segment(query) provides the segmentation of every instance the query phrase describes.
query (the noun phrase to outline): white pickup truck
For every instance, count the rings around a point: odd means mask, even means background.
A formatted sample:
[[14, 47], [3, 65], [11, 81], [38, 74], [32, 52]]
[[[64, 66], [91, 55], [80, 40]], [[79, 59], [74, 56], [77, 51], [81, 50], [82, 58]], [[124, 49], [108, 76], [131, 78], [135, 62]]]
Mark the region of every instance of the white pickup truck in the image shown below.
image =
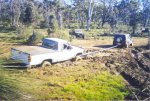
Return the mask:
[[24, 64], [25, 64], [29, 67], [33, 66], [42, 65], [42, 67], [52, 65], [50, 64], [55, 63], [72, 59], [76, 57], [78, 55], [83, 54], [84, 50], [84, 49], [81, 48], [76, 46], [71, 45], [70, 43], [64, 40], [56, 38], [44, 38], [41, 46], [21, 46], [16, 48], [12, 48], [11, 53], [11, 58], [15, 60], [19, 60]]

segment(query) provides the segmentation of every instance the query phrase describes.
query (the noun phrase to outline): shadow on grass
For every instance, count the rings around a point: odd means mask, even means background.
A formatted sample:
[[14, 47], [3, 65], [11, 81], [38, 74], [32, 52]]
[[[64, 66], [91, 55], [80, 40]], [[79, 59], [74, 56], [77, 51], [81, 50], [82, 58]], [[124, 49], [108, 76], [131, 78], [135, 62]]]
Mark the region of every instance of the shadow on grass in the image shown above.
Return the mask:
[[16, 30], [16, 28], [11, 26], [12, 27], [8, 27], [4, 26], [6, 27], [2, 26], [4, 27], [0, 27], [0, 33], [8, 33]]
[[104, 48], [109, 48], [113, 46], [114, 45], [97, 45], [99, 46], [95, 46], [93, 47]]

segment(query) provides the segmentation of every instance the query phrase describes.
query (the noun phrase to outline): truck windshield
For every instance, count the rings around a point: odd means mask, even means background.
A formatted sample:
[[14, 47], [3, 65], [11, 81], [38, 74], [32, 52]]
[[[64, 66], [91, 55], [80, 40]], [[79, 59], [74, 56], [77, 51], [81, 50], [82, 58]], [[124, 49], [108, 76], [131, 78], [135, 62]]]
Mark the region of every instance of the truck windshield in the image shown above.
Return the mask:
[[43, 40], [42, 46], [50, 49], [57, 50], [58, 48], [58, 43], [54, 41], [45, 39], [46, 40]]

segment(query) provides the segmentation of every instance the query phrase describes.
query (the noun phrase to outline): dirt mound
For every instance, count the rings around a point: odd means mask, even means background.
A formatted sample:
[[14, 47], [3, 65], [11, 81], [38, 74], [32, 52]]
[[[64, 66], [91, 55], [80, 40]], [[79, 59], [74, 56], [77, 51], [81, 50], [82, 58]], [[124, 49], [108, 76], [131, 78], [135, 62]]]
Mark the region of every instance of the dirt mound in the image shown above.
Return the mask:
[[[95, 63], [93, 62], [100, 63], [98, 64], [104, 63], [107, 68], [111, 71], [109, 72], [116, 74], [120, 74], [124, 77], [128, 84], [128, 88], [130, 89], [131, 93], [126, 99], [129, 100], [150, 100], [150, 51], [142, 48], [131, 48], [129, 49], [118, 49], [118, 50], [114, 52], [114, 51], [106, 51], [99, 53], [101, 54], [106, 53], [104, 54], [109, 53], [109, 55], [103, 56], [94, 56], [87, 58], [85, 58], [89, 60], [89, 63]], [[96, 50], [90, 50], [90, 52], [94, 51]]]
[[109, 56], [99, 57], [95, 57], [91, 59], [91, 62], [98, 62], [105, 63], [105, 64], [110, 70], [111, 71], [120, 73], [126, 80], [129, 84], [129, 88], [133, 94], [129, 97], [127, 97], [127, 99], [134, 100], [149, 100], [150, 98], [150, 57], [150, 53], [145, 51], [144, 49], [140, 48], [133, 48], [125, 51], [121, 51], [117, 53], [112, 54]]

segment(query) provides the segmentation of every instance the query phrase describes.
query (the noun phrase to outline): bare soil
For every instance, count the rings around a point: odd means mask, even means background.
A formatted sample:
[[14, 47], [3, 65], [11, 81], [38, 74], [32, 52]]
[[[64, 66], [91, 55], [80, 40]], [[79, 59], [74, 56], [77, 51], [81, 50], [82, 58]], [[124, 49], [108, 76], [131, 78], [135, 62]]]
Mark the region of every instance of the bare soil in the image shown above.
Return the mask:
[[[148, 44], [148, 39], [146, 38], [135, 38], [133, 39], [134, 47], [127, 49], [111, 49], [113, 50], [105, 51], [98, 54], [102, 54], [104, 55], [99, 55], [88, 58], [90, 63], [96, 62], [100, 64], [104, 63], [106, 67], [108, 67], [110, 72], [117, 75], [120, 74], [122, 75], [127, 82], [128, 87], [130, 90], [132, 94], [125, 98], [128, 100], [143, 100], [147, 101], [150, 100], [150, 54], [149, 50], [144, 47], [145, 46]], [[110, 47], [113, 40], [111, 39], [113, 38], [103, 38], [97, 41], [93, 40], [88, 41], [88, 43], [87, 44], [84, 40], [76, 41], [76, 44], [82, 44], [84, 47], [90, 49], [88, 48], [94, 47], [93, 52], [95, 48], [105, 48]]]

